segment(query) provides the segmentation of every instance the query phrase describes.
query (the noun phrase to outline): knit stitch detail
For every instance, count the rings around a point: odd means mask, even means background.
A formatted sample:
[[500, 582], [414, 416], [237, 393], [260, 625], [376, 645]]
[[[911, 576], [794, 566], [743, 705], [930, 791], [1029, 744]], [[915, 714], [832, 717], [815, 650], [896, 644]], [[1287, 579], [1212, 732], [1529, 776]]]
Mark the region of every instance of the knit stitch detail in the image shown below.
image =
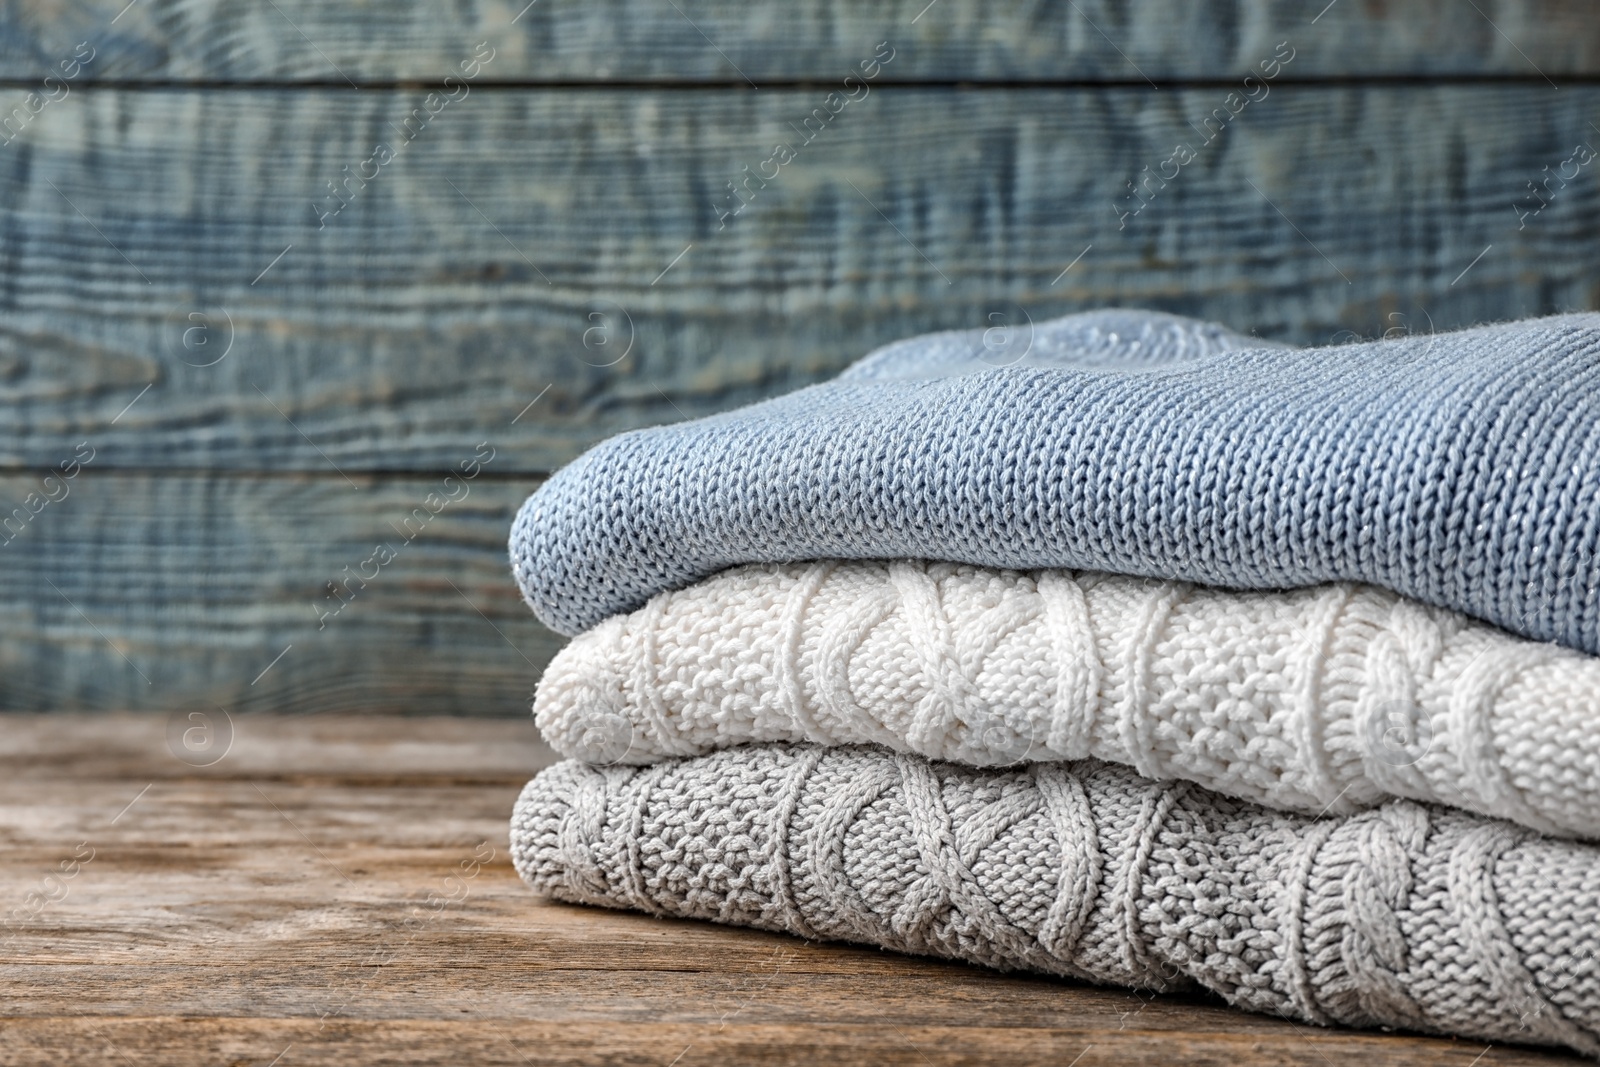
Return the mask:
[[1400, 800], [1354, 816], [1315, 818], [1265, 809], [1193, 787], [1149, 782], [1127, 768], [1090, 761], [982, 771], [869, 748], [766, 745], [637, 768], [596, 769], [562, 762], [529, 782], [514, 810], [510, 837], [515, 867], [535, 891], [557, 898], [866, 943], [908, 952], [1159, 990], [1205, 987], [1243, 1007], [1312, 1022], [1409, 1028], [1485, 1039], [1557, 1045], [1600, 1055], [1600, 981], [1591, 947], [1600, 856], [1591, 846], [1539, 837], [1504, 822]]
[[613, 437], [555, 474], [520, 510], [511, 535], [512, 569], [530, 606], [552, 628], [569, 635], [731, 566], [772, 560], [928, 558], [1007, 568], [1084, 568], [1242, 589], [1293, 588], [1343, 580], [1369, 583], [1533, 637], [1600, 654], [1600, 314], [1580, 314], [1302, 351], [1274, 346], [1206, 324], [1152, 313], [1096, 312], [1039, 324], [1026, 357], [985, 348], [986, 331], [916, 337], [869, 356], [836, 380], [733, 412]]
[[1095, 757], [1132, 766], [1146, 777], [1181, 779], [1288, 811], [1350, 813], [1396, 796], [1454, 805], [1554, 834], [1600, 839], [1600, 659], [1518, 638], [1454, 613], [1417, 604], [1375, 587], [1343, 584], [1286, 592], [1241, 593], [1144, 579], [1065, 571], [1019, 572], [904, 561], [769, 565], [737, 568], [652, 600], [637, 613], [615, 617], [575, 639], [553, 659], [536, 693], [536, 720], [548, 740], [563, 754], [600, 763], [641, 763], [752, 742], [875, 743], [924, 756], [982, 766]]

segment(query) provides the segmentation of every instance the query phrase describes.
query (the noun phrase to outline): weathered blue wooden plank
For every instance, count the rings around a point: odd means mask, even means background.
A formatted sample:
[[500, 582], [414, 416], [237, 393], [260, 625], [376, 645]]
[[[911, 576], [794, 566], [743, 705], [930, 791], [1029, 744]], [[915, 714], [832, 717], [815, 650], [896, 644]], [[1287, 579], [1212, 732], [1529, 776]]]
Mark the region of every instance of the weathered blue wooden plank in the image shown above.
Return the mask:
[[713, 81], [745, 85], [795, 79], [837, 81], [880, 41], [890, 41], [901, 52], [894, 78], [954, 81], [1109, 80], [1132, 82], [1243, 77], [1279, 41], [1290, 40], [1304, 57], [1290, 78], [1404, 75], [1550, 77], [1593, 75], [1600, 69], [1600, 25], [1588, 0], [1478, 0], [1476, 5], [1435, 0], [1257, 0], [1078, 0], [1074, 3], [872, 0], [841, 5], [820, 0], [756, 4], [719, 0], [454, 0], [393, 0], [380, 4], [292, 0], [263, 4], [239, 0], [83, 0], [70, 4], [8, 4], [0, 9], [0, 78], [41, 80], [82, 40], [97, 50], [82, 79], [349, 83], [441, 79], [482, 40], [498, 51], [487, 77], [500, 81], [651, 82]]
[[559, 640], [534, 621], [509, 579], [504, 546], [512, 512], [536, 483], [493, 478], [500, 456], [467, 448], [452, 476], [353, 477], [245, 475], [139, 475], [70, 462], [55, 475], [0, 475], [0, 500], [7, 506], [0, 534], [0, 711], [74, 709], [368, 711], [485, 715], [526, 715], [533, 685]]
[[503, 445], [502, 470], [547, 471], [598, 438], [625, 428], [718, 410], [826, 377], [874, 345], [920, 331], [1116, 304], [1163, 308], [1302, 343], [1597, 306], [1600, 245], [1594, 163], [1576, 161], [1576, 145], [1599, 143], [1600, 87], [1294, 87], [1276, 82], [1251, 89], [875, 90], [829, 117], [827, 91], [549, 91], [467, 95], [426, 115], [424, 91], [83, 91], [51, 107], [0, 152], [0, 464], [46, 468], [90, 440], [101, 467], [291, 469], [317, 472], [445, 469], [486, 435]]

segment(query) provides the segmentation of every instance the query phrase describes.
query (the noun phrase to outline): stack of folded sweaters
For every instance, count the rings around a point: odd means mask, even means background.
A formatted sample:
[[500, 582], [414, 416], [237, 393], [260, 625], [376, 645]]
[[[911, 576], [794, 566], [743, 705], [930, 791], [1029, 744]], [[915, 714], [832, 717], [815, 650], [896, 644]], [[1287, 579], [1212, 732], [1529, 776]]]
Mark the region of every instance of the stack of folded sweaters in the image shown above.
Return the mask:
[[1239, 1006], [1312, 1022], [1400, 1028], [1600, 1051], [1600, 845], [1600, 763], [1600, 315], [1575, 315], [1323, 349], [1291, 349], [1170, 315], [1112, 310], [1039, 325], [1025, 356], [998, 367], [980, 330], [917, 337], [873, 352], [833, 381], [723, 415], [618, 436], [588, 451], [528, 499], [511, 534], [514, 574], [536, 614], [573, 640], [551, 663], [535, 698], [538, 727], [568, 759], [530, 782], [512, 817], [513, 857], [531, 887], [558, 899], [777, 930], [1153, 990], [1209, 988]]

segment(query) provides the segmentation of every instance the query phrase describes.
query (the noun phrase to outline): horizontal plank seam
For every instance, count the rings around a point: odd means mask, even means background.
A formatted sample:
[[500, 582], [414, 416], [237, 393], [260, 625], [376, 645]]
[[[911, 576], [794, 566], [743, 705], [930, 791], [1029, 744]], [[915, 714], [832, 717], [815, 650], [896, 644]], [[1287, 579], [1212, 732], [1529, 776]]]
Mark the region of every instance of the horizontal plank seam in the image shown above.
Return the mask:
[[[86, 482], [134, 477], [265, 479], [279, 479], [312, 482], [343, 482], [343, 476], [336, 472], [291, 468], [267, 468], [114, 466], [108, 463], [91, 468], [83, 468], [76, 477]], [[342, 469], [349, 475], [370, 479], [375, 482], [438, 479], [461, 476], [458, 470], [438, 468], [381, 468], [367, 469], [345, 464]], [[532, 483], [550, 477], [550, 469], [491, 471], [483, 467], [471, 480], [477, 482], [508, 483]], [[0, 464], [0, 477], [53, 474], [53, 469], [45, 465], [28, 465]]]
[[[1244, 1031], [1228, 1028], [1236, 1023], [1231, 1019], [1222, 1019], [1215, 1029], [1194, 1027], [1109, 1028], [1089, 1025], [1059, 1026], [1000, 1025], [976, 1023], [925, 1024], [902, 1022], [898, 1029], [911, 1032], [1045, 1033], [1083, 1037], [1126, 1034], [1155, 1036], [1167, 1041], [1175, 1036], [1224, 1040], [1231, 1044], [1293, 1039], [1297, 1043], [1307, 1040], [1301, 1035], [1271, 1031]], [[581, 1030], [588, 1027], [678, 1031], [707, 1028], [706, 1020], [672, 1021], [573, 1017], [555, 1020], [517, 1016], [492, 1017], [478, 1014], [467, 1020], [397, 1012], [341, 1018], [344, 1027], [363, 1026], [374, 1027], [398, 1021], [449, 1027], [480, 1026], [483, 1021], [495, 1021], [502, 1025]], [[161, 1014], [143, 1015], [113, 1011], [68, 1015], [7, 1013], [0, 1018], [16, 1024], [74, 1022], [90, 1019], [142, 1025], [167, 1020], [189, 1024], [198, 1021], [275, 1024], [319, 1023], [317, 1014]], [[722, 1029], [815, 1029], [826, 1032], [849, 1032], [883, 1029], [882, 1022], [809, 1019], [801, 1020], [752, 1019], [744, 1022], [725, 1021], [712, 1031], [713, 1036]], [[1327, 1043], [1371, 1043], [1382, 1049], [1403, 1048], [1413, 1044], [1450, 1047], [1447, 1040], [1404, 1032], [1396, 1035], [1360, 1030], [1320, 1032], [1315, 1036]], [[1205, 1004], [1200, 1007], [1221, 1012], [1230, 1010], [1220, 1005]], [[738, 977], [740, 972], [710, 972], [726, 977]], [[1179, 1007], [1191, 1007], [1186, 1001], [1176, 1001]]]
[[[873, 89], [1002, 91], [1116, 89], [1167, 90], [1233, 89], [1250, 70], [1205, 78], [1137, 79], [908, 79], [875, 81]], [[1536, 74], [1399, 74], [1285, 77], [1274, 83], [1274, 88], [1455, 87], [1522, 85], [1533, 87], [1600, 85], [1600, 71], [1582, 74], [1554, 74], [1546, 78]], [[81, 91], [105, 90], [118, 91], [352, 91], [351, 83], [333, 80], [107, 79], [93, 81], [85, 79], [74, 85]], [[684, 91], [753, 91], [746, 82], [721, 80], [597, 80], [557, 79], [474, 82], [473, 91], [576, 91], [599, 90]], [[355, 90], [410, 92], [438, 89], [439, 79], [368, 80], [355, 83]], [[837, 87], [837, 79], [763, 79], [760, 90], [829, 91]], [[0, 90], [38, 89], [38, 77], [0, 77]]]

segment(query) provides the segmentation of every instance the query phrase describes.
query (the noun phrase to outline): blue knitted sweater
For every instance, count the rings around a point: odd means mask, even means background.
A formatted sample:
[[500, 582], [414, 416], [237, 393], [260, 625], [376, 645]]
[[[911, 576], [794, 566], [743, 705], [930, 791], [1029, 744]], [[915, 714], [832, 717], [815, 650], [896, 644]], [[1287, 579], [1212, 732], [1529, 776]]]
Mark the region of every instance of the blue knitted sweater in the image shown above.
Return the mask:
[[931, 558], [1006, 568], [1079, 567], [1257, 590], [1355, 579], [1476, 616], [1523, 635], [1600, 653], [1600, 314], [1580, 314], [1326, 348], [1291, 349], [1240, 336], [1213, 325], [1153, 313], [1114, 311], [1072, 316], [1039, 325], [1026, 335], [977, 330], [912, 338], [872, 353], [833, 381], [721, 415], [620, 435], [597, 445], [555, 475], [522, 506], [510, 537], [513, 571], [530, 606], [549, 626], [568, 635], [735, 564], [829, 558]]

